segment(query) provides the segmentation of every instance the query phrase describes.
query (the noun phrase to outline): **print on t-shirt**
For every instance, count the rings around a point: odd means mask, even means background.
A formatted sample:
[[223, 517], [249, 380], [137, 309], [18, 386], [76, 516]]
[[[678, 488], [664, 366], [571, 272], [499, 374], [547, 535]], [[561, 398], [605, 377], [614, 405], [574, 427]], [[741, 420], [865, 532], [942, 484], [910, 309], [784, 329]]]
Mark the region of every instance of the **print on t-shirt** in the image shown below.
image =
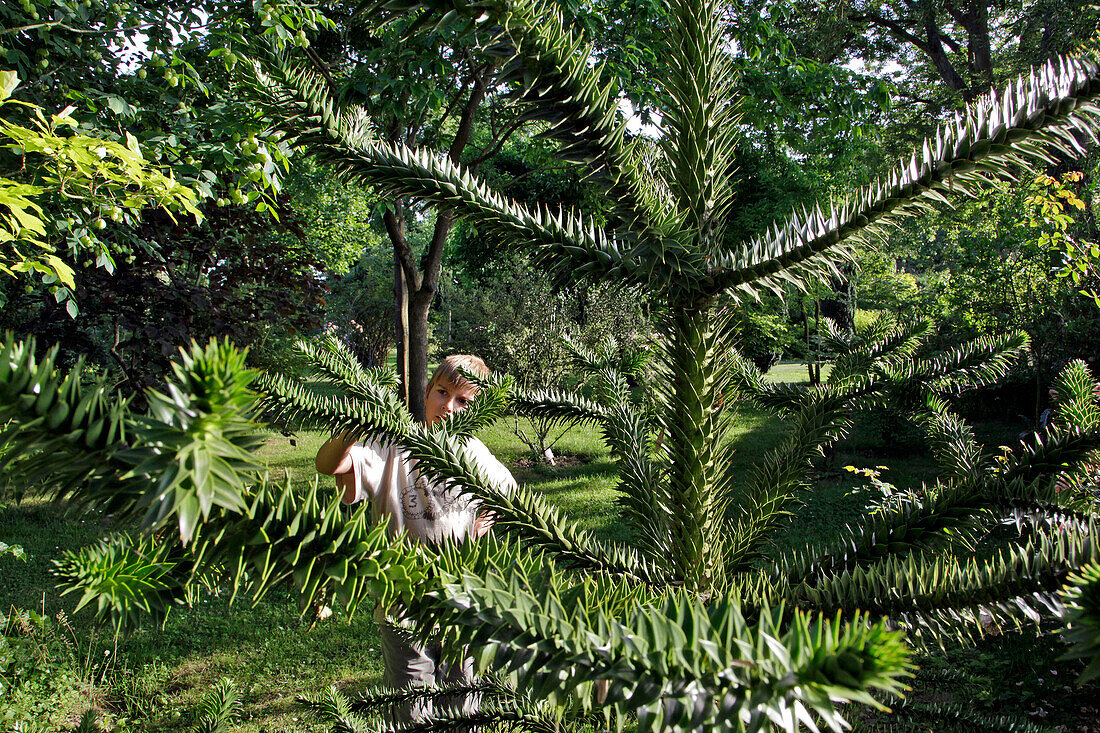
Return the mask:
[[431, 522], [437, 521], [441, 516], [454, 512], [464, 511], [469, 501], [463, 501], [457, 492], [449, 491], [442, 485], [430, 485], [424, 477], [417, 476], [415, 483], [404, 487], [401, 494], [404, 513], [407, 519], [420, 520]]

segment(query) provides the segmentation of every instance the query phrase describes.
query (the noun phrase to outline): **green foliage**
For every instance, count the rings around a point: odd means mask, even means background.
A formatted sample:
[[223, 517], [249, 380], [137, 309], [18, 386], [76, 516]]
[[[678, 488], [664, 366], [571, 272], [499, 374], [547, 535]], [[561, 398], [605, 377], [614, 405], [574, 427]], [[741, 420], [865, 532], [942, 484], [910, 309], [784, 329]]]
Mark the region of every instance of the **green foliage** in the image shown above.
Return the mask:
[[109, 646], [99, 654], [100, 637], [93, 631], [85, 637], [76, 629], [63, 611], [52, 617], [31, 610], [12, 608], [0, 616], [0, 697], [5, 701], [0, 713], [0, 725], [6, 730], [71, 730], [72, 720], [81, 720], [78, 730], [95, 731], [96, 711], [90, 704], [87, 691], [102, 683], [114, 665], [113, 647]]
[[1059, 415], [1069, 425], [1085, 430], [1094, 430], [1100, 426], [1100, 395], [1097, 394], [1095, 381], [1086, 364], [1079, 360], [1070, 363], [1063, 370], [1056, 381], [1053, 389], [1056, 408]]
[[145, 615], [163, 619], [180, 599], [183, 584], [169, 575], [175, 564], [170, 556], [171, 544], [162, 537], [148, 536], [131, 537], [121, 535], [77, 551], [65, 551], [61, 559], [55, 562], [58, 576], [70, 580], [66, 593], [81, 589], [83, 594], [77, 605], [77, 610], [95, 601], [100, 617], [112, 618], [117, 628], [138, 623]]
[[738, 308], [732, 324], [737, 333], [735, 342], [739, 352], [752, 362], [758, 369], [765, 373], [781, 359], [786, 348], [794, 339], [791, 328], [782, 317], [762, 308], [758, 310], [746, 304]]
[[148, 391], [149, 414], [133, 415], [126, 399], [112, 398], [103, 380], [83, 384], [81, 361], [64, 377], [55, 370], [56, 346], [41, 360], [36, 359], [34, 341], [18, 342], [8, 333], [0, 360], [0, 388], [5, 396], [0, 416], [5, 425], [4, 440], [16, 441], [22, 450], [9, 453], [4, 460], [18, 471], [11, 479], [25, 484], [54, 483], [75, 501], [104, 507], [126, 518], [140, 518], [146, 528], [158, 527], [174, 519], [184, 543], [192, 537], [199, 519], [208, 517], [213, 506], [239, 508], [244, 477], [256, 468], [250, 453], [257, 445], [256, 425], [246, 416], [253, 399], [247, 388], [256, 374], [244, 369], [244, 355], [225, 344], [214, 343], [182, 352], [164, 392]]
[[[507, 404], [508, 384], [491, 383], [459, 419], [428, 427], [414, 422], [385, 384], [346, 363], [347, 354], [317, 351], [314, 361], [348, 389], [334, 396], [278, 374], [258, 380], [267, 410], [287, 420], [391, 442], [416, 461], [419, 472], [481, 502], [508, 539], [429, 546], [386, 537], [384, 526], [369, 527], [365, 506], [345, 517], [336, 498], [273, 483], [236, 481], [153, 455], [120, 465], [102, 445], [89, 464], [139, 497], [139, 481], [187, 487], [152, 516], [187, 530], [163, 560], [134, 543], [122, 547], [128, 578], [103, 583], [104, 609], [123, 617], [142, 562], [171, 562], [153, 587], [165, 608], [214, 570], [257, 598], [283, 579], [295, 582], [304, 610], [333, 598], [353, 611], [371, 595], [388, 608], [398, 600], [421, 633], [438, 632], [449, 649], [472, 648], [480, 668], [505, 668], [524, 694], [564, 710], [600, 708], [617, 726], [634, 715], [641, 730], [842, 728], [837, 702], [881, 705], [875, 695], [898, 694], [912, 667], [898, 625], [926, 644], [983, 633], [982, 618], [1012, 627], [1056, 609], [1055, 594], [1069, 574], [1097, 557], [1095, 510], [1057, 490], [1058, 479], [1100, 446], [1097, 429], [1054, 429], [1003, 462], [984, 457], [962, 422], [946, 416], [945, 396], [997, 378], [1028, 341], [1016, 333], [981, 339], [931, 355], [918, 354], [927, 326], [872, 323], [864, 332], [823, 334], [838, 356], [829, 382], [804, 388], [771, 386], [731, 348], [730, 314], [719, 307], [719, 295], [740, 299], [838, 271], [836, 261], [904, 216], [1013, 174], [1012, 165], [1037, 165], [1081, 150], [1078, 135], [1096, 133], [1100, 67], [1091, 55], [1049, 63], [1000, 94], [981, 98], [892, 173], [827, 210], [808, 209], [765, 231], [731, 231], [738, 137], [736, 66], [725, 33], [725, 6], [708, 0], [671, 2], [659, 76], [669, 98], [662, 120], [666, 133], [652, 151], [630, 145], [618, 113], [618, 91], [591, 67], [592, 50], [552, 6], [533, 0], [467, 3], [390, 1], [367, 8], [375, 16], [437, 27], [456, 25], [497, 57], [522, 119], [542, 122], [565, 160], [584, 163], [612, 204], [606, 223], [513, 201], [448, 156], [378, 139], [363, 110], [334, 101], [325, 77], [303, 71], [277, 49], [248, 67], [254, 92], [268, 114], [335, 171], [390, 195], [416, 199], [476, 225], [482, 237], [531, 250], [563, 283], [579, 277], [626, 281], [664, 303], [651, 369], [660, 377], [644, 400], [634, 400], [627, 377], [642, 361], [576, 351], [596, 376], [593, 400], [551, 393], [517, 398], [524, 409], [599, 421], [617, 461], [626, 513], [642, 539], [638, 544], [594, 539], [525, 487], [510, 492], [487, 481], [463, 450], [462, 435], [496, 418]], [[911, 409], [922, 398], [934, 415], [922, 423], [947, 470], [936, 488], [816, 547], [784, 550], [771, 541], [807, 483], [812, 461], [849, 429], [856, 406], [872, 402]], [[178, 410], [201, 408], [186, 391], [208, 383], [196, 374], [220, 374], [226, 389], [201, 413], [219, 426], [235, 427], [231, 414], [247, 408], [236, 355], [219, 351], [181, 364], [171, 405], [153, 394], [166, 455], [190, 432]], [[743, 484], [732, 477], [734, 412], [727, 407], [739, 392], [789, 415], [789, 432]], [[95, 599], [103, 569], [70, 557], [63, 582]], [[1006, 545], [983, 545], [990, 516], [1021, 528]], [[241, 424], [240, 441], [210, 449], [231, 462], [247, 431]], [[133, 420], [137, 439], [150, 423]], [[444, 715], [441, 727], [463, 722]]]
[[[1052, 437], [1069, 445], [1081, 441], [1081, 434], [1088, 434], [1100, 428], [1100, 398], [1094, 378], [1084, 362], [1075, 361], [1068, 364], [1055, 382], [1052, 392], [1054, 400], [1054, 419], [1056, 423], [1044, 442], [1050, 443]], [[1100, 500], [1100, 452], [1094, 451], [1059, 478], [1056, 488], [1081, 506], [1095, 508]]]
[[[269, 33], [273, 40], [290, 31], [292, 40], [320, 22], [315, 9], [287, 7], [263, 20], [262, 4], [82, 2], [44, 0], [4, 5], [0, 53], [25, 81], [16, 94], [49, 113], [63, 108], [77, 126], [61, 125], [56, 136], [66, 140], [101, 139], [90, 151], [111, 154], [97, 165], [108, 166], [117, 150], [131, 158], [138, 149], [145, 167], [184, 187], [204, 216], [202, 222], [174, 221], [161, 210], [133, 208], [125, 196], [80, 198], [58, 194], [38, 197], [47, 227], [46, 244], [73, 273], [78, 298], [64, 300], [72, 285], [27, 278], [2, 286], [4, 326], [62, 346], [65, 364], [83, 354], [91, 364], [127, 381], [124, 391], [137, 393], [161, 380], [178, 345], [215, 336], [251, 344], [261, 357], [271, 342], [284, 342], [319, 326], [328, 253], [305, 251], [296, 205], [278, 192], [290, 165], [287, 147], [237, 94], [228, 71], [236, 57], [232, 33]], [[36, 152], [17, 157], [4, 152], [0, 174], [15, 179], [50, 172]], [[37, 125], [29, 110], [5, 106], [4, 118], [31, 130]], [[74, 323], [64, 309], [77, 313], [82, 316]], [[99, 181], [97, 191], [107, 193], [106, 181]], [[289, 238], [280, 222], [298, 235]], [[68, 194], [88, 192], [66, 187]]]
[[[902, 700], [896, 710], [897, 715], [902, 721], [890, 721], [884, 726], [873, 730], [891, 733], [913, 730], [912, 725], [936, 725], [938, 730], [979, 731], [987, 731], [993, 733], [1000, 731], [1013, 731], [1017, 733], [1050, 733], [1054, 729], [1049, 726], [1033, 722], [1021, 716], [1000, 714], [990, 714], [976, 711], [970, 703], [960, 704], [927, 703]], [[942, 727], [951, 724], [951, 728]]]
[[[1025, 619], [1037, 620], [1036, 608], [1056, 608], [1053, 593], [1070, 569], [1088, 561], [1097, 554], [1093, 524], [1096, 510], [1057, 490], [1055, 483], [1088, 458], [1100, 439], [1095, 430], [1062, 429], [1006, 458], [984, 456], [968, 426], [948, 412], [943, 400], [931, 393], [925, 398], [930, 408], [922, 423], [932, 448], [944, 468], [942, 482], [930, 490], [897, 496], [880, 506], [874, 523], [847, 530], [838, 543], [778, 555], [770, 572], [779, 585], [755, 585], [749, 573], [746, 591], [767, 598], [789, 598], [824, 609], [851, 607], [877, 609], [904, 624], [922, 643], [984, 632], [979, 620], [1016, 627]], [[817, 415], [835, 412], [844, 402], [830, 404], [827, 398], [880, 395], [896, 407], [898, 395], [913, 399], [912, 389], [956, 391], [961, 384], [981, 384], [1002, 375], [1012, 353], [1019, 351], [1027, 341], [1008, 339], [1003, 344], [975, 343], [932, 358], [914, 358], [912, 331], [870, 328], [874, 337], [838, 360], [828, 383], [807, 389], [771, 386], [747, 372], [740, 384], [763, 403], [792, 411], [797, 419], [791, 441], [762, 464], [775, 472], [749, 487], [770, 503], [791, 497], [781, 492], [780, 469], [801, 454], [790, 452], [800, 438], [808, 448], [825, 444], [843, 424], [843, 411], [826, 421]], [[970, 551], [991, 541], [996, 516], [1023, 522], [1031, 511], [1037, 526], [1019, 537], [1020, 547], [1008, 551], [993, 544], [966, 560], [942, 553], [946, 550]], [[993, 601], [991, 594], [1015, 595], [1012, 606]], [[1061, 523], [1058, 530], [1045, 530], [1046, 513]], [[769, 511], [759, 511], [760, 522], [776, 521]], [[783, 503], [765, 504], [759, 500], [757, 506], [781, 510]], [[1083, 391], [1089, 395], [1095, 384], [1091, 379]]]
[[950, 2], [919, 8], [893, 0], [843, 0], [824, 9], [809, 2], [793, 2], [781, 17], [780, 27], [790, 33], [792, 42], [803, 54], [840, 63], [861, 62], [868, 70], [889, 77], [902, 99], [922, 102], [919, 114], [937, 113], [937, 108], [947, 111], [1016, 75], [1066, 53], [1071, 53], [1094, 38], [1098, 18], [1095, 6], [1064, 0], [1052, 0], [1006, 5], [986, 1], [966, 4]]
[[181, 538], [185, 544], [193, 533], [199, 519], [208, 517], [213, 506], [238, 510], [243, 508], [239, 494], [241, 478], [257, 468], [251, 453], [258, 444], [255, 425], [247, 416], [254, 399], [248, 389], [256, 374], [244, 368], [245, 355], [227, 344], [213, 341], [203, 350], [194, 345], [189, 353], [181, 349], [179, 362], [173, 364], [173, 379], [168, 380], [166, 393], [148, 390], [149, 414], [138, 427], [143, 441], [156, 446], [155, 451], [134, 462], [133, 474], [161, 477], [144, 524], [157, 527], [170, 514], [178, 515]]
[[[393, 344], [393, 252], [381, 242], [371, 223], [376, 214], [377, 199], [368, 189], [344, 183], [306, 160], [296, 160], [285, 185], [289, 201], [283, 216], [293, 211], [295, 231], [316, 262], [324, 271], [323, 321], [309, 325], [308, 331], [323, 326], [338, 331], [341, 338], [364, 363], [374, 366], [383, 365]], [[276, 340], [264, 351], [290, 359], [290, 346], [306, 330], [300, 327]], [[289, 364], [277, 364], [269, 360], [262, 364], [277, 371], [288, 371]], [[295, 307], [293, 303], [287, 303], [282, 310]], [[253, 345], [253, 360], [258, 356]]]
[[0, 542], [0, 556], [9, 555], [16, 559], [26, 560], [26, 554], [22, 547], [18, 545], [9, 545], [3, 542]]
[[1087, 666], [1080, 679], [1081, 683], [1100, 676], [1100, 565], [1095, 563], [1082, 569], [1080, 573], [1069, 576], [1067, 585], [1062, 594], [1062, 600], [1067, 610], [1067, 620], [1064, 635], [1068, 642], [1074, 645], [1066, 657], [1086, 659]]
[[1090, 296], [1100, 308], [1100, 298], [1095, 289], [1090, 289], [1084, 284], [1097, 277], [1097, 262], [1100, 258], [1100, 245], [1076, 239], [1068, 232], [1075, 222], [1074, 210], [1085, 211], [1087, 206], [1071, 186], [1083, 180], [1083, 174], [1077, 170], [1063, 173], [1060, 180], [1044, 175], [1037, 177], [1038, 191], [1024, 201], [1029, 208], [1028, 225], [1039, 232], [1039, 247], [1057, 253], [1063, 262], [1056, 270], [1057, 276], [1070, 279], [1083, 293]]
[[241, 712], [241, 702], [236, 688], [232, 680], [226, 678], [219, 681], [208, 693], [200, 705], [202, 716], [198, 725], [195, 729], [196, 733], [224, 733], [229, 730], [229, 726]]
[[89, 708], [83, 715], [73, 733], [99, 733], [102, 729], [97, 725], [98, 713], [94, 710]]
[[913, 309], [918, 291], [918, 283], [914, 275], [901, 269], [893, 258], [883, 252], [878, 250], [859, 254], [860, 267], [857, 277], [856, 290], [859, 296], [860, 309], [871, 310], [883, 310], [901, 317], [904, 312]]
[[481, 356], [493, 370], [512, 375], [526, 389], [560, 389], [579, 378], [571, 366], [571, 356], [562, 342], [565, 337], [592, 346], [612, 336], [624, 345], [644, 341], [648, 335], [648, 326], [635, 290], [580, 284], [555, 288], [546, 276], [519, 257], [500, 257], [485, 285], [456, 284], [438, 318], [436, 328], [439, 356], [451, 353], [472, 353]]
[[274, 16], [260, 5], [235, 6], [191, 0], [185, 3], [71, 2], [67, 0], [46, 0], [40, 3], [9, 4], [3, 8], [3, 56], [25, 81], [28, 100], [48, 110], [74, 103], [93, 136], [118, 141], [121, 129], [132, 133], [151, 159], [171, 165], [180, 181], [208, 200], [257, 205], [264, 211], [275, 207], [274, 196], [264, 194], [269, 185], [278, 191], [281, 168], [287, 163], [286, 147], [269, 135], [265, 123], [235, 97], [227, 72], [236, 62], [234, 32], [263, 35], [285, 46], [285, 36], [326, 24], [314, 9], [290, 1]]
[[[335, 495], [323, 503], [316, 483], [303, 497], [287, 483], [280, 487], [265, 482], [247, 492], [247, 507], [217, 505], [207, 521], [221, 530], [194, 532], [187, 554], [164, 534], [157, 539], [126, 541], [66, 557], [58, 569], [66, 584], [121, 620], [133, 612], [163, 613], [183, 599], [187, 579], [203, 578], [202, 568], [216, 569], [258, 598], [283, 578], [295, 580], [305, 609], [324, 598], [334, 598], [352, 610], [370, 594], [387, 606], [401, 599], [419, 625], [454, 629], [454, 640], [482, 649], [482, 665], [518, 663], [519, 683], [534, 696], [551, 702], [572, 699], [578, 682], [610, 676], [608, 696], [618, 717], [636, 710], [648, 724], [665, 729], [694, 729], [701, 725], [735, 723], [766, 698], [783, 721], [788, 730], [810, 710], [838, 722], [829, 697], [865, 698], [862, 688], [897, 689], [893, 676], [905, 665], [900, 639], [881, 625], [833, 622], [796, 615], [794, 625], [781, 631], [779, 617], [761, 619], [759, 627], [743, 619], [732, 601], [704, 607], [689, 594], [673, 594], [664, 602], [628, 580], [578, 577], [557, 567], [548, 557], [512, 544], [483, 543], [431, 548], [386, 539], [385, 525], [370, 527], [366, 506], [347, 520]], [[411, 425], [399, 439], [420, 465], [475, 489], [503, 525], [550, 514], [517, 491], [511, 499], [486, 483], [463, 457], [447, 423], [431, 430]], [[209, 364], [196, 357], [180, 365], [179, 383], [200, 384]], [[592, 550], [578, 533], [570, 532], [563, 559], [592, 557]], [[559, 651], [531, 656], [531, 639], [548, 633]], [[744, 665], [737, 657], [751, 650], [755, 663], [749, 672], [730, 674]], [[494, 415], [472, 406], [468, 409], [481, 424]], [[561, 675], [553, 671], [566, 665], [575, 666], [574, 673]], [[685, 706], [668, 705], [669, 695], [685, 699]], [[754, 731], [768, 719], [761, 716], [747, 726]], [[478, 399], [501, 399], [489, 388]], [[610, 553], [608, 560], [621, 563], [627, 559]], [[699, 689], [698, 676], [713, 680]], [[564, 539], [546, 538], [561, 549]], [[718, 708], [703, 701], [723, 699]], [[222, 359], [239, 366], [228, 353]]]
[[[273, 224], [270, 216], [233, 207], [209, 208], [199, 226], [176, 226], [165, 216], [149, 215], [141, 231], [150, 241], [171, 242], [172, 247], [143, 248], [137, 245], [131, 254], [117, 260], [112, 273], [88, 259], [76, 264], [76, 279], [80, 292], [81, 314], [73, 321], [53, 299], [41, 300], [39, 291], [23, 296], [16, 293], [3, 314], [3, 322], [18, 332], [29, 330], [42, 342], [56, 343], [61, 348], [60, 363], [69, 364], [81, 355], [97, 371], [105, 372], [126, 394], [137, 394], [138, 404], [143, 404], [142, 389], [155, 386], [171, 371], [170, 363], [180, 343], [221, 338], [249, 344], [253, 363], [270, 363], [278, 346], [318, 329], [323, 322], [329, 263], [296, 229], [309, 213], [283, 207], [280, 224]], [[124, 234], [121, 228], [112, 230], [113, 238]]]
[[[546, 702], [538, 702], [522, 694], [505, 681], [487, 677], [474, 682], [444, 685], [425, 693], [421, 691], [384, 689], [372, 691], [352, 701], [333, 687], [322, 695], [299, 698], [304, 703], [330, 725], [332, 733], [366, 733], [370, 731], [410, 731], [451, 729], [482, 724], [509, 725], [539, 732], [584, 730], [577, 721], [561, 719]], [[414, 723], [394, 724], [393, 710], [415, 703], [421, 704], [431, 702], [433, 713], [425, 719]], [[477, 710], [464, 710], [458, 702], [471, 695], [478, 698]]]
[[384, 365], [394, 342], [393, 260], [392, 254], [377, 247], [363, 247], [361, 257], [337, 280], [333, 281], [331, 295], [326, 299], [327, 309], [326, 319], [362, 362], [373, 367]]
[[[482, 357], [493, 370], [513, 376], [525, 392], [580, 390], [586, 376], [575, 367], [566, 340], [589, 345], [602, 344], [614, 338], [617, 350], [627, 351], [651, 337], [651, 330], [635, 289], [584, 284], [554, 288], [548, 278], [519, 257], [500, 257], [485, 285], [457, 284], [440, 310], [436, 328], [439, 357], [452, 353], [472, 353]], [[541, 413], [521, 412], [530, 419], [529, 425], [517, 419], [513, 423], [515, 434], [528, 445], [535, 460], [555, 464], [553, 447], [576, 418], [552, 417]]]
[[[0, 126], [0, 148], [15, 152], [19, 165], [5, 165], [4, 176], [0, 177], [0, 204], [7, 212], [0, 214], [0, 271], [10, 276], [23, 273], [37, 273], [51, 289], [58, 303], [70, 299], [76, 287], [72, 268], [54, 253], [62, 250], [72, 257], [94, 256], [102, 260], [109, 256], [110, 241], [101, 241], [96, 232], [106, 227], [105, 219], [136, 221], [142, 209], [161, 206], [201, 217], [191, 190], [152, 166], [143, 158], [136, 139], [130, 136], [124, 145], [79, 133], [77, 121], [71, 117], [72, 107], [46, 118], [39, 106], [21, 103], [33, 113], [29, 128], [9, 119], [15, 101], [10, 98], [20, 82], [13, 71], [0, 71], [0, 107], [6, 107]], [[52, 218], [46, 210], [56, 210], [56, 203], [80, 200], [80, 211], [68, 210], [66, 219]], [[75, 316], [78, 310], [74, 301], [68, 300], [69, 314]]]
[[[1043, 232], [1054, 233], [1049, 224], [1036, 218], [1037, 229], [1026, 225], [1033, 207], [1024, 203], [1050, 188], [1036, 185], [1030, 176], [1014, 186], [985, 194], [949, 213], [942, 211], [908, 224], [891, 236], [882, 266], [912, 274], [912, 292], [896, 305], [872, 292], [875, 302], [897, 313], [918, 313], [942, 324], [937, 340], [942, 344], [980, 334], [993, 335], [1010, 330], [1025, 330], [1032, 341], [1028, 361], [1018, 364], [1008, 382], [997, 390], [987, 390], [963, 408], [969, 416], [1003, 418], [1021, 413], [1034, 425], [1047, 405], [1047, 388], [1065, 363], [1078, 358], [1091, 359], [1100, 321], [1095, 305], [1077, 291], [1092, 287], [1092, 277], [1084, 275], [1079, 285], [1056, 274], [1067, 263], [1059, 252], [1040, 243]], [[1081, 243], [1095, 239], [1087, 217], [1076, 216], [1077, 221], [1065, 231], [1068, 237]], [[1081, 201], [1088, 200], [1087, 192], [1073, 185]], [[1067, 210], [1077, 215], [1077, 208], [1067, 204]]]

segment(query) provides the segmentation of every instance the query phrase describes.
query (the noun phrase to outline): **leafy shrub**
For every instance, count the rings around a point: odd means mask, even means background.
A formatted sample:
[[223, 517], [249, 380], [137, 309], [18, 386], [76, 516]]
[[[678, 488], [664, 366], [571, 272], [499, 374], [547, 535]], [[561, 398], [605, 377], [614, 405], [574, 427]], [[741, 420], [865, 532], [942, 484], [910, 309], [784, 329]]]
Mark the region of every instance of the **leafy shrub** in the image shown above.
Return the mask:
[[731, 326], [735, 333], [734, 342], [741, 354], [751, 361], [761, 372], [765, 373], [779, 362], [787, 348], [793, 343], [795, 338], [791, 327], [782, 316], [748, 307], [739, 308]]
[[[437, 336], [436, 359], [452, 353], [471, 353], [482, 357], [495, 372], [510, 375], [526, 390], [579, 388], [587, 378], [576, 368], [565, 340], [592, 347], [613, 338], [622, 350], [643, 343], [653, 329], [634, 291], [618, 287], [580, 284], [556, 288], [547, 275], [534, 268], [524, 257], [505, 257], [494, 269], [488, 285], [457, 285], [447, 296], [445, 306], [437, 311], [435, 330]], [[535, 415], [514, 421], [514, 433], [530, 448], [535, 459], [554, 464], [553, 446], [572, 424]]]

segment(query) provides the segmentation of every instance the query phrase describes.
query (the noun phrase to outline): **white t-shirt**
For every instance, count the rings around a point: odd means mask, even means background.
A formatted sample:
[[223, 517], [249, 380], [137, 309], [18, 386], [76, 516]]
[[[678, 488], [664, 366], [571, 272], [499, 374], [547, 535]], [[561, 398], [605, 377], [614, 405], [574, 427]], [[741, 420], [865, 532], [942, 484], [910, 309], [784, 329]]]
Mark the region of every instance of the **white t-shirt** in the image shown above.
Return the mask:
[[[458, 491], [430, 483], [415, 470], [415, 460], [407, 459], [399, 447], [373, 442], [352, 445], [350, 452], [353, 465], [355, 492], [354, 503], [368, 498], [372, 500], [372, 515], [377, 523], [384, 516], [388, 517], [389, 532], [392, 537], [404, 530], [411, 537], [435, 544], [446, 539], [462, 541], [470, 534], [478, 512], [478, 501], [459, 495]], [[480, 440], [471, 436], [462, 448], [491, 483], [508, 492], [517, 484], [508, 469], [496, 459]]]

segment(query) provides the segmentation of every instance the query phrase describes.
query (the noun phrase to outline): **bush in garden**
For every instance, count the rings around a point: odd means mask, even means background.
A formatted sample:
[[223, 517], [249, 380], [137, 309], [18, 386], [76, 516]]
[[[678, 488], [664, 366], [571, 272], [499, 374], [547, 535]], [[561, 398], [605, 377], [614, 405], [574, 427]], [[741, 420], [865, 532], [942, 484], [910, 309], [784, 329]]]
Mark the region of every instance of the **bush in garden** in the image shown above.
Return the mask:
[[[586, 378], [575, 366], [567, 341], [593, 346], [613, 339], [624, 350], [644, 343], [652, 335], [652, 326], [643, 311], [636, 292], [619, 287], [577, 284], [555, 288], [551, 280], [520, 257], [505, 257], [495, 270], [489, 284], [458, 285], [447, 295], [444, 307], [439, 310], [436, 327], [438, 345], [436, 359], [452, 353], [479, 354], [495, 372], [511, 375], [524, 390], [581, 388]], [[535, 459], [555, 464], [554, 445], [574, 421], [560, 421], [545, 415], [529, 414], [526, 420], [514, 419], [514, 433], [530, 450]]]
[[763, 311], [747, 308], [738, 309], [733, 321], [733, 327], [736, 333], [735, 343], [740, 353], [748, 359], [760, 370], [765, 373], [779, 362], [787, 345], [793, 341], [790, 328], [783, 317]]
[[[35, 360], [30, 347], [9, 341], [0, 364], [0, 418], [19, 426], [7, 434], [30, 457], [20, 467], [57, 478], [69, 496], [180, 534], [178, 543], [142, 535], [69, 554], [59, 570], [64, 585], [121, 622], [163, 613], [199, 581], [226, 577], [236, 591], [261, 595], [275, 583], [291, 579], [301, 590], [302, 605], [402, 601], [420, 629], [438, 631], [448, 645], [473, 648], [480, 668], [506, 670], [506, 676], [477, 683], [486, 703], [476, 714], [444, 709], [422, 729], [493, 725], [533, 730], [579, 729], [597, 712], [619, 725], [634, 716], [639, 730], [755, 730], [844, 725], [837, 702], [881, 705], [876, 695], [900, 693], [911, 663], [904, 640], [920, 645], [984, 634], [984, 622], [1010, 629], [1058, 609], [1061, 585], [1098, 558], [1096, 508], [1057, 483], [1100, 446], [1100, 427], [1069, 416], [1005, 461], [986, 455], [946, 399], [959, 390], [996, 379], [1027, 339], [1013, 333], [917, 358], [926, 326], [880, 322], [864, 333], [830, 335], [836, 356], [828, 379], [811, 387], [770, 384], [730, 346], [729, 314], [717, 306], [725, 293], [743, 297], [828, 274], [846, 251], [900, 217], [1009, 173], [1009, 165], [1047, 162], [1053, 151], [1078, 151], [1077, 133], [1097, 130], [1100, 66], [1091, 56], [1047, 66], [945, 126], [887, 180], [858, 191], [827, 213], [814, 208], [732, 247], [725, 235], [738, 120], [722, 5], [703, 1], [672, 3], [662, 83], [668, 95], [659, 166], [632, 156], [614, 87], [601, 85], [589, 51], [551, 7], [532, 1], [410, 4], [389, 0], [377, 14], [423, 12], [426, 22], [456, 23], [482, 41], [517, 85], [517, 103], [604, 185], [613, 209], [608, 227], [509, 200], [443, 157], [375, 141], [365, 117], [330, 100], [324, 84], [276, 55], [254, 75], [258, 98], [320, 159], [354, 179], [449, 210], [476, 223], [481, 236], [527, 249], [562, 284], [581, 278], [629, 283], [668, 304], [657, 324], [653, 411], [636, 409], [622, 363], [579, 351], [594, 376], [593, 399], [555, 390], [514, 395], [507, 380], [490, 381], [466, 411], [430, 429], [414, 422], [395, 396], [392, 376], [362, 369], [343, 352], [316, 353], [315, 364], [344, 394], [318, 395], [292, 380], [269, 375], [262, 380], [266, 409], [295, 422], [393, 440], [431, 474], [478, 499], [497, 516], [502, 539], [432, 548], [388, 539], [363, 506], [347, 517], [332, 490], [314, 485], [303, 492], [253, 474], [250, 374], [236, 351], [216, 344], [185, 352], [165, 390], [149, 394], [150, 412], [143, 416]], [[817, 546], [783, 550], [772, 541], [805, 490], [810, 460], [847, 431], [859, 406], [920, 398], [918, 420], [943, 474], [927, 492]], [[630, 544], [596, 540], [524, 487], [505, 495], [462, 458], [455, 441], [499, 416], [508, 407], [598, 424], [617, 462], [622, 522], [633, 532]], [[740, 394], [787, 416], [788, 433], [743, 484], [730, 481], [732, 400]], [[336, 695], [315, 701], [345, 731], [382, 727], [368, 716], [377, 705], [456, 691], [383, 692], [355, 703]], [[1075, 643], [1082, 655], [1095, 655], [1091, 575], [1081, 575]], [[1095, 384], [1088, 380], [1069, 386], [1069, 406], [1094, 400]], [[990, 532], [1011, 519], [1020, 530], [1006, 545], [990, 545]]]

